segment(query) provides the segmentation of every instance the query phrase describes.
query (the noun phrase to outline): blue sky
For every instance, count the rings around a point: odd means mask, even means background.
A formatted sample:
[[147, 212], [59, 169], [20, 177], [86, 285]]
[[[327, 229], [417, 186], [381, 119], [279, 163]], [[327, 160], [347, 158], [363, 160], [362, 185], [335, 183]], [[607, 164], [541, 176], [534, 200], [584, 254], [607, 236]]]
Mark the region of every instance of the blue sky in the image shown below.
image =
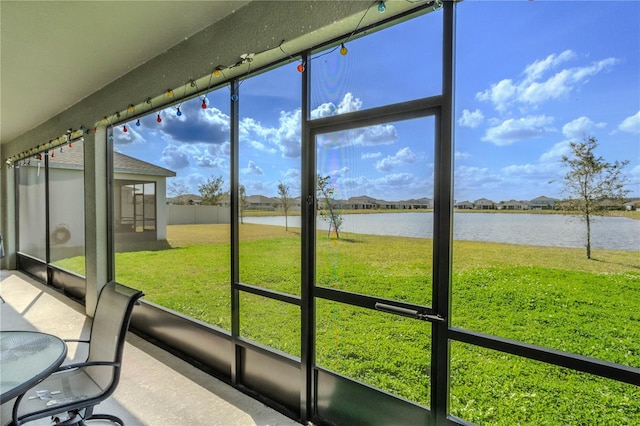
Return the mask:
[[[455, 200], [472, 200], [484, 197], [494, 200], [529, 199], [542, 195], [562, 198], [559, 183], [548, 183], [563, 176], [559, 161], [568, 151], [568, 143], [589, 135], [599, 139], [599, 154], [609, 161], [630, 160], [625, 170], [633, 197], [640, 195], [640, 1], [594, 2], [556, 1], [466, 1], [458, 5], [455, 118]], [[378, 106], [441, 93], [441, 19], [438, 11], [347, 43], [348, 54], [342, 57], [337, 50], [312, 60], [312, 118]], [[433, 197], [434, 119], [430, 117], [375, 126], [318, 137], [318, 172], [330, 175], [340, 198], [363, 195], [389, 200]], [[240, 179], [250, 195], [276, 196], [278, 181], [289, 185], [292, 195], [300, 195], [300, 76], [294, 63], [242, 81], [240, 89]], [[229, 184], [229, 91], [226, 87], [206, 95], [207, 109], [201, 109], [202, 97], [180, 104], [181, 116], [176, 115], [176, 105], [160, 112], [162, 123], [156, 122], [156, 113], [142, 118], [140, 127], [129, 121], [127, 134], [120, 125], [114, 129], [116, 150], [177, 172], [175, 180], [197, 193], [197, 186], [211, 176], [221, 176]]]

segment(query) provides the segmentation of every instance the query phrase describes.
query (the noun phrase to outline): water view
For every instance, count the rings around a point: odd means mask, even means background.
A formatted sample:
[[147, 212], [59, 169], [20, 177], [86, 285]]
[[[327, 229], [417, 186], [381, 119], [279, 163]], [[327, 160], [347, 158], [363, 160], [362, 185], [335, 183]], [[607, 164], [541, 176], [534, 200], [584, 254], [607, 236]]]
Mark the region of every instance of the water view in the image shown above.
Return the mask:
[[[454, 239], [531, 245], [581, 248], [585, 246], [585, 225], [579, 216], [571, 215], [537, 214], [464, 213], [463, 213], [455, 213], [454, 218]], [[342, 232], [366, 234], [429, 238], [433, 238], [433, 213], [415, 213], [344, 214]], [[606, 217], [596, 217], [592, 224], [592, 248], [599, 249], [630, 250], [640, 250], [640, 221], [622, 217]], [[285, 220], [283, 215], [273, 217], [244, 217], [245, 222], [253, 223], [284, 226]], [[288, 217], [289, 226], [300, 227], [300, 216]], [[319, 229], [328, 229], [328, 224], [318, 218], [317, 225]]]

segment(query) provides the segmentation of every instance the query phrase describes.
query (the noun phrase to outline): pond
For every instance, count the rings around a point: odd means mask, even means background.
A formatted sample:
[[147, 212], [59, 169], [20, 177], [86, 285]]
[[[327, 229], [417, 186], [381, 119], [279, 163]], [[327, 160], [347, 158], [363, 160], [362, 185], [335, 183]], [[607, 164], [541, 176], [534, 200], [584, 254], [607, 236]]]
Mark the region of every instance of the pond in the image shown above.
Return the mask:
[[[532, 245], [570, 247], [584, 248], [586, 242], [586, 226], [579, 216], [571, 215], [543, 214], [475, 213], [456, 213], [454, 215], [454, 239]], [[433, 212], [412, 213], [345, 214], [342, 229], [345, 232], [380, 235], [433, 238]], [[595, 218], [592, 222], [591, 233], [592, 249], [640, 250], [640, 221], [628, 218], [604, 216]], [[285, 216], [275, 217], [244, 217], [245, 222], [284, 226]], [[288, 217], [289, 226], [300, 227], [300, 216]], [[317, 225], [319, 229], [328, 229], [327, 223], [318, 218]]]

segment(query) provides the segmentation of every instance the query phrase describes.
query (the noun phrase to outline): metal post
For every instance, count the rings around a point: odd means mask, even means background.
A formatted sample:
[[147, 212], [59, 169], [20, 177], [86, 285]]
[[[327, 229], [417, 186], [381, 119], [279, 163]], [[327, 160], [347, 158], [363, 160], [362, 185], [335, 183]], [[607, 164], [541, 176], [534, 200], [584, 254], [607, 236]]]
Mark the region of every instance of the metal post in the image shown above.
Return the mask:
[[231, 329], [233, 348], [233, 353], [231, 361], [231, 382], [238, 385], [238, 376], [240, 368], [241, 356], [241, 347], [237, 345], [236, 340], [239, 336], [240, 332], [240, 292], [235, 284], [240, 281], [239, 270], [239, 226], [238, 222], [239, 214], [239, 97], [239, 85], [237, 80], [233, 80], [231, 84], [230, 107], [230, 154], [231, 158], [230, 195], [231, 206], [230, 223], [230, 233], [231, 237], [230, 248], [231, 272], [230, 280], [231, 302]]
[[305, 69], [302, 75], [301, 147], [302, 155], [301, 173], [302, 177], [301, 206], [302, 219], [301, 224], [301, 257], [302, 261], [301, 272], [301, 339], [301, 383], [300, 404], [301, 418], [303, 422], [309, 421], [314, 415], [314, 406], [313, 402], [314, 394], [315, 340], [316, 333], [315, 325], [315, 212], [316, 157], [315, 140], [312, 140], [309, 122], [310, 116], [310, 65], [307, 61], [309, 53], [304, 53], [302, 59]]
[[453, 174], [452, 161], [454, 124], [453, 113], [454, 91], [455, 1], [444, 1], [443, 20], [443, 57], [442, 82], [443, 98], [442, 111], [436, 123], [435, 174], [433, 284], [433, 308], [435, 313], [446, 319], [446, 322], [432, 322], [431, 397], [431, 407], [436, 425], [446, 424], [447, 420], [449, 396], [449, 345], [448, 330], [450, 325], [452, 240], [453, 228]]

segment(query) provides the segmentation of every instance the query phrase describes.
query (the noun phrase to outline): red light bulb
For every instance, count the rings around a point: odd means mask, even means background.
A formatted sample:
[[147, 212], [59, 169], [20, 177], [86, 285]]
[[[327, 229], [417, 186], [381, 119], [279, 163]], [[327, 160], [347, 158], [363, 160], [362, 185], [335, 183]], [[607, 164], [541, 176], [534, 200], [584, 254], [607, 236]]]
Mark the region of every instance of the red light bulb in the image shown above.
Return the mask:
[[156, 121], [159, 123], [163, 122], [162, 121], [161, 116], [160, 118], [160, 114], [158, 114], [157, 117]]
[[124, 133], [128, 132], [128, 130], [125, 124], [123, 127], [123, 132], [126, 132]]
[[201, 106], [202, 109], [206, 109], [207, 107], [206, 100], [203, 100]]
[[297, 65], [297, 70], [302, 73], [303, 71], [304, 73], [305, 67], [304, 63]]

